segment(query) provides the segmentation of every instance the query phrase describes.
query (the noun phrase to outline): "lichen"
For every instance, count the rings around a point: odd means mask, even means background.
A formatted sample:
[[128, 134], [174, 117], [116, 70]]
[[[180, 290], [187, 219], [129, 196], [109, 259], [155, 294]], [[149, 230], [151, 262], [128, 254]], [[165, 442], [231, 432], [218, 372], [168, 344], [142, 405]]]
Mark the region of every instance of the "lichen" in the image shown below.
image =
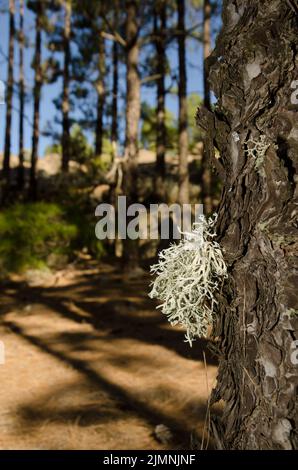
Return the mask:
[[291, 309], [286, 310], [285, 315], [288, 315], [291, 319], [291, 317], [294, 318], [297, 316], [298, 316], [298, 310], [293, 308], [289, 308]]
[[216, 213], [207, 220], [204, 215], [200, 216], [198, 222], [194, 224], [191, 233], [183, 233], [183, 238], [178, 244], [174, 244], [159, 253], [159, 262], [151, 267], [151, 273], [156, 276], [152, 284], [152, 289], [148, 296], [156, 298], [162, 301], [158, 308], [168, 317], [169, 322], [173, 325], [181, 324], [186, 330], [186, 339], [191, 345], [196, 337], [207, 337], [208, 327], [213, 324], [214, 308], [217, 302], [215, 296], [227, 274], [227, 268], [220, 245], [214, 240], [215, 234], [214, 227], [217, 217]]
[[264, 170], [263, 168], [265, 155], [270, 145], [266, 136], [266, 135], [261, 134], [258, 140], [251, 138], [247, 139], [245, 143], [246, 147], [245, 152], [247, 156], [253, 158], [255, 161], [255, 166], [254, 164], [256, 170], [261, 176], [265, 176]]

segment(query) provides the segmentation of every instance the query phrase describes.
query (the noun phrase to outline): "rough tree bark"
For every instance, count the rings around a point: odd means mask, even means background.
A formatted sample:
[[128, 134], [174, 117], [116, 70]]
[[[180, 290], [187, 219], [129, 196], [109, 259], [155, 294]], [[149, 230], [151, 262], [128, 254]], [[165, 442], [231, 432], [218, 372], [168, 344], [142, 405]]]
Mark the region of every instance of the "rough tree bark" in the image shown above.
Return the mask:
[[10, 162], [11, 140], [12, 107], [13, 87], [13, 83], [14, 79], [13, 76], [14, 54], [15, 20], [14, 22], [15, 8], [15, 4], [14, 0], [9, 0], [9, 40], [8, 63], [7, 90], [6, 97], [6, 118], [5, 139], [4, 148], [3, 171], [3, 176], [5, 180], [8, 187], [10, 182]]
[[[203, 60], [204, 58], [203, 67], [204, 97], [204, 107], [211, 111], [210, 88], [208, 77], [208, 69], [206, 59], [210, 56], [211, 50], [211, 5], [210, 0], [204, 0], [203, 7]], [[212, 178], [210, 161], [208, 158], [208, 153], [206, 150], [204, 144], [202, 159], [202, 201], [204, 205], [204, 210], [206, 214], [210, 214], [212, 211]]]
[[[126, 7], [127, 14], [126, 19], [126, 48], [127, 60], [126, 83], [127, 87], [126, 106], [126, 130], [125, 159], [123, 177], [123, 192], [127, 199], [127, 206], [137, 201], [138, 157], [138, 129], [140, 117], [140, 79], [138, 67], [139, 59], [139, 43], [138, 39], [139, 33], [139, 29], [138, 10], [139, 6], [137, 1], [131, 0], [126, 0]], [[124, 245], [124, 260], [125, 266], [128, 271], [134, 271], [138, 265], [138, 245], [137, 241], [126, 239]]]
[[186, 68], [185, 45], [185, 39], [186, 35], [185, 30], [185, 0], [177, 0], [178, 18], [178, 45], [179, 67], [179, 82], [178, 86], [179, 104], [179, 139], [178, 143], [179, 149], [179, 189], [178, 200], [180, 204], [189, 204], [189, 184], [188, 161], [188, 145], [187, 122], [187, 79]]
[[157, 60], [156, 72], [158, 77], [157, 80], [157, 92], [156, 137], [156, 168], [155, 191], [157, 195], [164, 196], [163, 185], [165, 174], [166, 135], [166, 126], [165, 119], [166, 115], [165, 110], [165, 97], [166, 93], [165, 88], [166, 64], [166, 0], [160, 0], [155, 3], [154, 14], [154, 31]]
[[20, 22], [19, 29], [19, 103], [20, 107], [19, 118], [19, 156], [18, 179], [18, 188], [22, 189], [24, 185], [24, 116], [25, 94], [24, 71], [24, 0], [20, 0], [19, 5]]
[[34, 104], [33, 105], [33, 121], [32, 142], [31, 159], [30, 174], [29, 197], [33, 200], [35, 200], [37, 196], [37, 191], [36, 168], [38, 154], [39, 136], [40, 101], [41, 96], [42, 78], [41, 51], [42, 43], [41, 33], [42, 27], [42, 17], [43, 11], [42, 2], [38, 2], [36, 10], [35, 31], [35, 44], [34, 63], [35, 77], [33, 95]]
[[63, 81], [62, 111], [62, 172], [68, 172], [69, 163], [70, 155], [70, 124], [69, 113], [70, 109], [69, 94], [70, 72], [69, 70], [70, 66], [71, 56], [70, 46], [71, 30], [71, 18], [72, 8], [70, 0], [63, 0], [63, 5], [65, 17], [64, 18], [63, 46], [64, 56]]
[[223, 27], [215, 49], [209, 60], [211, 85], [218, 99], [217, 107], [213, 115], [202, 109], [198, 111], [198, 122], [209, 130], [211, 155], [213, 143], [220, 149], [220, 171], [224, 178], [224, 188], [219, 211], [218, 228], [218, 240], [222, 246], [229, 269], [229, 276], [219, 300], [216, 325], [213, 334], [214, 344], [220, 360], [217, 384], [211, 395], [211, 404], [223, 399], [225, 407], [221, 419], [212, 419], [212, 427], [219, 447], [231, 449], [293, 449], [298, 447], [297, 421], [298, 417], [297, 396], [298, 366], [295, 362], [295, 342], [297, 338], [297, 259], [294, 254], [297, 249], [297, 223], [295, 203], [297, 197], [296, 180], [298, 141], [297, 112], [298, 106], [291, 98], [291, 83], [298, 78], [297, 27], [297, 7], [295, 2], [278, 0], [225, 0], [223, 6]]

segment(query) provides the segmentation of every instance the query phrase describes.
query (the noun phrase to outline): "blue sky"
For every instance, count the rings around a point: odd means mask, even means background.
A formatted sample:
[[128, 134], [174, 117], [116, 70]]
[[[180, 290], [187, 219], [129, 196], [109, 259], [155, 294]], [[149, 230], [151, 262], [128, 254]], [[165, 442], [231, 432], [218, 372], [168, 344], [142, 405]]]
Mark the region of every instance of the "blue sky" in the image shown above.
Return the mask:
[[[32, 99], [31, 94], [33, 85], [34, 75], [31, 67], [34, 45], [34, 15], [26, 9], [25, 14], [25, 33], [28, 40], [28, 44], [25, 51], [25, 73], [27, 93], [28, 100], [25, 109], [26, 118], [25, 123], [25, 148], [30, 150], [31, 146]], [[188, 93], [196, 92], [202, 95], [203, 89], [202, 73], [203, 53], [202, 45], [196, 41], [188, 40], [187, 51]], [[45, 85], [42, 90], [41, 111], [41, 131], [47, 131], [49, 123], [53, 123], [55, 118], [60, 118], [58, 111], [53, 103], [53, 99], [57, 97], [61, 92], [61, 80], [52, 85]], [[7, 64], [5, 58], [8, 51], [8, 36], [9, 32], [8, 17], [7, 13], [0, 13], [0, 80], [6, 82], [7, 70]], [[18, 96], [15, 92], [13, 103], [12, 136], [12, 154], [18, 154], [18, 106]], [[0, 105], [0, 152], [3, 152], [3, 147], [5, 127], [5, 105]], [[156, 92], [154, 87], [142, 87], [142, 101], [147, 101], [154, 106]], [[175, 43], [168, 48], [168, 58], [171, 64], [171, 68], [178, 71], [177, 54], [177, 47]], [[178, 100], [176, 95], [167, 94], [166, 107], [176, 116], [178, 111]], [[53, 140], [49, 137], [41, 135], [39, 147], [39, 155], [43, 156], [46, 147]], [[189, 14], [186, 18], [188, 24], [196, 24], [202, 21], [201, 13], [197, 12], [195, 16]], [[18, 77], [18, 58], [19, 54], [17, 42], [15, 42], [15, 65], [14, 69], [15, 81]], [[120, 128], [124, 129], [124, 102], [120, 102], [120, 114], [119, 118], [120, 122]], [[122, 67], [120, 73], [121, 87], [124, 88], [124, 67]], [[80, 115], [79, 110], [74, 110], [73, 115], [75, 117]], [[110, 77], [107, 77], [107, 89], [110, 85]], [[216, 30], [219, 26], [218, 21], [213, 26]], [[16, 28], [18, 25], [18, 15], [16, 15]], [[43, 53], [45, 58], [47, 53], [45, 47]], [[9, 0], [5, 0], [4, 6], [7, 6]], [[144, 50], [141, 57], [148, 52]], [[55, 124], [58, 131], [59, 131], [59, 125]], [[88, 140], [92, 140], [91, 135]]]

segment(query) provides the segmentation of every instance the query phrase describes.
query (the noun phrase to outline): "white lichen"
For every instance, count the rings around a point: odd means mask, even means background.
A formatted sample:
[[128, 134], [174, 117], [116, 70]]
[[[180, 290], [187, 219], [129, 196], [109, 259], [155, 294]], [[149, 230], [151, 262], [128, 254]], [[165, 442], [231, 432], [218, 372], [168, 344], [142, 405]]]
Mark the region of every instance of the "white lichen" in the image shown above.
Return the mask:
[[214, 227], [217, 217], [216, 213], [207, 220], [204, 215], [200, 215], [191, 232], [185, 232], [182, 239], [178, 244], [174, 244], [159, 253], [159, 262], [151, 267], [151, 273], [156, 276], [152, 284], [152, 289], [149, 296], [161, 300], [162, 304], [158, 307], [167, 317], [172, 326], [179, 324], [186, 329], [186, 339], [191, 345], [196, 337], [207, 337], [208, 327], [212, 325], [214, 314], [214, 307], [217, 302], [215, 296], [227, 274], [227, 269], [220, 245], [214, 241], [215, 234]]
[[253, 61], [255, 62], [249, 63], [246, 65], [246, 69], [249, 79], [252, 80], [257, 77], [261, 73], [261, 69], [260, 65], [257, 61]]
[[235, 142], [239, 142], [240, 138], [239, 134], [235, 131], [232, 132], [232, 137]]
[[264, 177], [264, 171], [263, 166], [266, 153], [270, 145], [266, 136], [266, 135], [261, 134], [258, 140], [251, 138], [247, 139], [245, 143], [246, 144], [246, 148], [245, 152], [247, 156], [253, 158], [255, 161], [255, 168], [260, 175]]

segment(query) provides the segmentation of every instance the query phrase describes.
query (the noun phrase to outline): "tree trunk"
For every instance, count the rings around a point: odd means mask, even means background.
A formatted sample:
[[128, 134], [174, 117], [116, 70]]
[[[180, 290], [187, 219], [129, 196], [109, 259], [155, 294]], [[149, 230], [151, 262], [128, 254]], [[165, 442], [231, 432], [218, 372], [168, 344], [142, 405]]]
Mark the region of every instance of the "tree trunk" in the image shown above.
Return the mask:
[[63, 81], [62, 113], [62, 172], [68, 172], [70, 155], [70, 124], [69, 113], [70, 109], [69, 96], [69, 91], [70, 75], [69, 70], [71, 58], [70, 44], [71, 30], [71, 15], [72, 9], [70, 0], [63, 0], [63, 5], [65, 13], [64, 24], [64, 35], [63, 39], [64, 43], [64, 58]]
[[219, 447], [230, 449], [298, 449], [297, 423], [298, 419], [297, 390], [298, 378], [296, 341], [298, 336], [297, 295], [297, 263], [294, 258], [297, 247], [297, 231], [295, 223], [295, 173], [297, 169], [298, 136], [297, 131], [297, 105], [291, 97], [291, 84], [298, 77], [297, 62], [297, 14], [294, 3], [280, 0], [249, 0], [225, 0], [223, 7], [223, 28], [214, 51], [209, 60], [211, 85], [218, 99], [216, 114], [200, 116], [208, 121], [212, 141], [220, 149], [222, 172], [225, 176], [224, 189], [219, 211], [218, 228], [218, 240], [222, 246], [229, 269], [229, 278], [219, 299], [217, 323], [213, 335], [220, 362], [216, 388], [212, 392], [211, 404], [222, 399], [225, 405], [222, 417], [212, 425]]
[[[208, 77], [208, 71], [206, 59], [208, 58], [211, 52], [211, 32], [210, 28], [211, 24], [211, 7], [210, 0], [204, 0], [203, 9], [203, 56], [204, 60], [203, 69], [204, 93], [204, 106], [211, 111], [210, 88]], [[211, 164], [204, 144], [203, 148], [202, 163], [202, 194], [203, 198], [204, 210], [206, 214], [210, 214], [212, 211], [212, 183]]]
[[41, 38], [42, 7], [42, 2], [39, 2], [36, 10], [35, 31], [36, 35], [35, 42], [34, 67], [35, 73], [35, 80], [33, 94], [34, 103], [33, 106], [33, 123], [32, 146], [31, 156], [30, 179], [29, 195], [31, 200], [35, 200], [37, 196], [37, 191], [36, 168], [38, 154], [39, 136], [40, 101], [41, 95], [42, 80], [41, 49], [42, 45]]
[[24, 0], [20, 0], [19, 8], [20, 10], [20, 20], [19, 43], [19, 62], [20, 60], [19, 69], [19, 101], [20, 105], [19, 122], [19, 157], [18, 180], [18, 187], [20, 190], [23, 189], [24, 183], [24, 115], [25, 95], [24, 72]]
[[[113, 44], [112, 58], [113, 68], [113, 88], [112, 95], [113, 93], [112, 100], [112, 116], [111, 135], [113, 158], [117, 157], [118, 133], [118, 68], [119, 64], [118, 49], [118, 45], [117, 41], [114, 41]], [[114, 0], [114, 29], [117, 30], [118, 28], [118, 10], [119, 6], [118, 4], [118, 0]]]
[[7, 89], [6, 96], [6, 120], [5, 141], [4, 148], [3, 171], [3, 176], [5, 180], [7, 185], [7, 189], [9, 188], [10, 180], [10, 162], [11, 140], [12, 107], [13, 87], [14, 73], [13, 69], [14, 63], [14, 47], [15, 25], [14, 17], [15, 11], [15, 4], [14, 0], [9, 0], [9, 23], [10, 27], [9, 32], [9, 41], [8, 64]]
[[154, 28], [155, 44], [157, 56], [157, 63], [156, 72], [158, 77], [157, 80], [157, 116], [156, 123], [157, 127], [156, 132], [156, 169], [155, 192], [163, 197], [164, 195], [163, 187], [165, 175], [165, 161], [166, 147], [165, 98], [166, 93], [165, 88], [166, 62], [166, 48], [165, 44], [166, 38], [166, 0], [160, 0], [155, 4], [154, 19]]
[[104, 81], [105, 71], [105, 42], [103, 37], [99, 34], [99, 48], [98, 69], [97, 92], [98, 96], [97, 97], [97, 108], [96, 131], [96, 145], [95, 152], [98, 156], [102, 154], [103, 134], [103, 119], [105, 96], [105, 85]]
[[[126, 161], [124, 165], [123, 186], [123, 190], [124, 194], [127, 198], [127, 206], [132, 203], [137, 202], [137, 180], [138, 174], [137, 170], [138, 160], [138, 131], [140, 116], [140, 80], [138, 68], [139, 54], [139, 49], [138, 34], [139, 30], [138, 23], [138, 2], [134, 0], [127, 0], [126, 5], [127, 16], [126, 19], [127, 66], [126, 79], [127, 90], [126, 105], [126, 136], [125, 153]], [[138, 264], [138, 245], [137, 241], [129, 240], [125, 240], [124, 247], [124, 260], [126, 269], [130, 271], [134, 270]]]
[[178, 43], [179, 65], [179, 84], [178, 88], [179, 100], [179, 140], [178, 144], [179, 148], [179, 190], [178, 199], [180, 204], [185, 204], [189, 203], [189, 184], [188, 161], [188, 145], [187, 122], [187, 79], [186, 68], [185, 45], [185, 0], [177, 0], [178, 16]]

